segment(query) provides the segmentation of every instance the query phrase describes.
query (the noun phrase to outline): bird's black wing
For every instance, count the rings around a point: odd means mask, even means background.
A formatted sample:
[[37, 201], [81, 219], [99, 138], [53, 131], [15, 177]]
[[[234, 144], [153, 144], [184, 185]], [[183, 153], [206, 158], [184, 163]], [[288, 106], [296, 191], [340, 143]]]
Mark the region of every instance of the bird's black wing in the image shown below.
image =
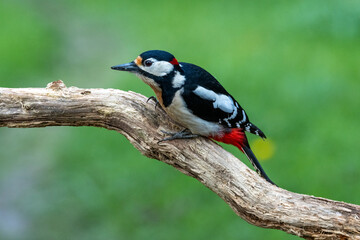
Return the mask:
[[262, 131], [250, 122], [243, 108], [238, 103], [223, 87], [212, 75], [205, 70], [195, 65], [187, 63], [180, 63], [183, 70], [186, 76], [186, 83], [182, 92], [182, 96], [187, 106], [192, 112], [196, 116], [207, 121], [218, 123], [228, 128], [242, 128], [248, 131], [264, 138], [265, 136]]
[[[182, 94], [188, 108], [197, 116], [207, 121], [220, 123], [225, 125], [228, 127], [236, 127], [236, 121], [242, 120], [244, 111], [241, 107], [234, 99], [212, 75], [205, 70], [195, 65], [187, 63], [181, 63], [182, 68], [186, 76], [186, 83], [184, 86], [184, 90]], [[233, 118], [230, 125], [226, 123], [222, 123], [224, 120], [231, 117], [235, 110], [237, 113]], [[216, 100], [219, 96], [223, 98], [216, 103]]]

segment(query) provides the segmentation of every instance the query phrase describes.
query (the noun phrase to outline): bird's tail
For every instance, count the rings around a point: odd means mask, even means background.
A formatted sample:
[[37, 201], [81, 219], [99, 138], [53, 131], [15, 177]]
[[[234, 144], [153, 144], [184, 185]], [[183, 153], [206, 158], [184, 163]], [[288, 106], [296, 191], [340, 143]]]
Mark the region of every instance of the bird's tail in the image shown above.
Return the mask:
[[247, 123], [246, 123], [244, 127], [245, 127], [245, 130], [251, 133], [259, 136], [264, 139], [266, 139], [266, 137], [264, 133], [256, 126], [253, 124], [249, 122]]
[[257, 173], [267, 181], [272, 184], [275, 185], [277, 185], [276, 184], [272, 182], [265, 172], [257, 159], [249, 146], [243, 146], [242, 148], [244, 153], [252, 164], [256, 170]]
[[235, 146], [241, 150], [247, 157], [254, 167], [257, 173], [271, 184], [275, 185], [266, 174], [259, 162], [252, 151], [250, 147], [246, 136], [244, 131], [242, 129], [238, 128], [233, 128], [230, 132], [220, 137], [212, 137], [214, 140], [228, 144], [234, 145]]

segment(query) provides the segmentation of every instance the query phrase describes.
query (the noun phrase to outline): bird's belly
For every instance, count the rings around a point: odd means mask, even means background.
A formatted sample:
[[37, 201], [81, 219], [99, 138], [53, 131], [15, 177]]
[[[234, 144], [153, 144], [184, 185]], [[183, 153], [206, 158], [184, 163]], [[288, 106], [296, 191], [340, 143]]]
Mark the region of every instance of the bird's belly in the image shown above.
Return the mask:
[[184, 101], [180, 95], [180, 89], [175, 95], [173, 101], [169, 106], [164, 109], [172, 119], [191, 131], [194, 134], [196, 134], [209, 137], [214, 136], [221, 135], [224, 130], [220, 124], [212, 122], [206, 121], [198, 117], [188, 110]]

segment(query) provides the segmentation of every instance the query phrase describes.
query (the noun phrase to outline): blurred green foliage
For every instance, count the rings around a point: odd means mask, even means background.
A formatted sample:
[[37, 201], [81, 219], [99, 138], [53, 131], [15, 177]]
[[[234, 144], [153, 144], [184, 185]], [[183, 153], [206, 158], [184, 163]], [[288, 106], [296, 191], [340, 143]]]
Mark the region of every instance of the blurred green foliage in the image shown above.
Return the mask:
[[[261, 128], [274, 143], [276, 148], [274, 156], [262, 164], [269, 175], [278, 185], [292, 191], [360, 204], [359, 178], [360, 168], [358, 141], [360, 134], [360, 2], [355, 0], [337, 1], [165, 1], [90, 1], [1, 0], [0, 5], [0, 87], [45, 87], [48, 82], [61, 79], [69, 86], [124, 89], [152, 96], [151, 89], [134, 76], [110, 70], [109, 66], [129, 62], [144, 50], [161, 49], [173, 53], [179, 60], [198, 64], [214, 74], [248, 112], [252, 121]], [[42, 129], [0, 129], [0, 239], [175, 239], [298, 239], [281, 231], [257, 228], [238, 218], [221, 199], [195, 180], [160, 162], [143, 157], [119, 133], [95, 128], [50, 127]], [[225, 147], [247, 163], [243, 155], [230, 145]]]

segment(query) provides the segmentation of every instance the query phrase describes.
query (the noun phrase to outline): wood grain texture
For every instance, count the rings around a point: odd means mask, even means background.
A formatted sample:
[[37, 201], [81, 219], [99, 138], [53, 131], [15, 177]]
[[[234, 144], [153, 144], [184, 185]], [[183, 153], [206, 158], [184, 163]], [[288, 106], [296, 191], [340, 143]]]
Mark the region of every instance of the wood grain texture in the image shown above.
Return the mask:
[[81, 89], [74, 87], [67, 88], [61, 80], [48, 84], [47, 88], [0, 88], [0, 127], [21, 128], [27, 128], [53, 126], [92, 126], [115, 130], [124, 135], [145, 156], [159, 160], [176, 168], [185, 174], [195, 178], [222, 198], [233, 210], [236, 214], [250, 223], [261, 227], [278, 229], [308, 239], [360, 239], [360, 206], [291, 192], [269, 184], [239, 160], [216, 143], [206, 138], [198, 138], [190, 140], [176, 140], [159, 144], [157, 142], [164, 137], [160, 130], [175, 131], [183, 129], [171, 120], [161, 108], [154, 109], [155, 104], [151, 100], [148, 104], [145, 96], [135, 93], [112, 89]]

